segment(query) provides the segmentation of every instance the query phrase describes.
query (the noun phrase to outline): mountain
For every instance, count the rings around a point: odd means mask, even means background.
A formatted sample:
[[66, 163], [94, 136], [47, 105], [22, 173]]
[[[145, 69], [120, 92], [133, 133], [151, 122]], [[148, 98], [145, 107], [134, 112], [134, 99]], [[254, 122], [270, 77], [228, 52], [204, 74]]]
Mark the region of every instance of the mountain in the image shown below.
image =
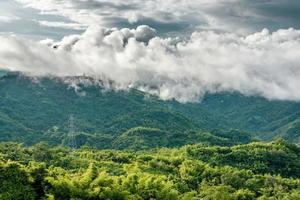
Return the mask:
[[[3, 73], [0, 78], [0, 141], [11, 141], [22, 142], [29, 145], [42, 141], [47, 141], [51, 144], [68, 143], [67, 133], [69, 129], [69, 118], [71, 114], [75, 117], [76, 140], [79, 146], [87, 144], [101, 148], [148, 148], [158, 146], [178, 146], [191, 143], [202, 142], [217, 144], [224, 142], [225, 145], [237, 144], [246, 143], [251, 140], [249, 134], [256, 138], [270, 140], [279, 136], [287, 139], [291, 142], [299, 142], [300, 133], [299, 129], [300, 113], [300, 103], [287, 101], [271, 101], [257, 96], [247, 96], [237, 93], [231, 92], [212, 94], [207, 94], [197, 103], [189, 103], [183, 104], [174, 100], [166, 101], [134, 89], [127, 91], [119, 91], [104, 89], [101, 82], [88, 77], [68, 77], [62, 78], [52, 77], [36, 78], [28, 77], [19, 73]], [[147, 144], [142, 142], [150, 138], [149, 134], [162, 140], [156, 145], [154, 141]], [[129, 142], [137, 139], [141, 142], [137, 146]]]
[[288, 141], [288, 142], [295, 143], [300, 143], [300, 120], [298, 117], [297, 119], [293, 121], [288, 123], [282, 127], [279, 128], [273, 133], [274, 137], [281, 137]]

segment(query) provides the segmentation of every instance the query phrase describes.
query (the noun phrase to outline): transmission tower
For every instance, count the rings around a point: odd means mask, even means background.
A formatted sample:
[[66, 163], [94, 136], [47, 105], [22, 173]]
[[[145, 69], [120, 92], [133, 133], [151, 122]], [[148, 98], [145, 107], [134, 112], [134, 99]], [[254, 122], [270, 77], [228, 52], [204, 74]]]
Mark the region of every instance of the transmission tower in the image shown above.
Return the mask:
[[69, 119], [67, 140], [67, 144], [70, 148], [75, 149], [77, 148], [77, 145], [75, 135], [75, 131], [76, 133], [75, 129], [74, 116], [72, 115], [70, 115]]

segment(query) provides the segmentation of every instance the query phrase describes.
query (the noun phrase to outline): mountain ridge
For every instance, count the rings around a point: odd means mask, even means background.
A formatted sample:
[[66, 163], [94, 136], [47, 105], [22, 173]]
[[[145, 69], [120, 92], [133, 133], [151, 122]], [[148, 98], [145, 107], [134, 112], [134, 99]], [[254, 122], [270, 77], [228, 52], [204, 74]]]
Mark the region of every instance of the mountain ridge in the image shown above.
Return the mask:
[[[17, 73], [9, 73], [0, 76], [0, 125], [0, 136], [3, 141], [8, 141], [14, 138], [19, 142], [24, 142], [30, 144], [40, 141], [32, 137], [42, 138], [45, 133], [55, 129], [54, 134], [60, 133], [63, 139], [68, 131], [68, 119], [71, 114], [75, 116], [77, 131], [93, 136], [99, 134], [115, 138], [134, 127], [156, 128], [171, 135], [183, 134], [183, 132], [211, 132], [215, 130], [223, 130], [238, 129], [242, 132], [249, 132], [254, 137], [266, 140], [270, 140], [278, 136], [285, 138], [294, 143], [293, 138], [284, 136], [288, 130], [284, 129], [279, 133], [280, 128], [287, 126], [294, 121], [299, 119], [300, 103], [285, 101], [271, 101], [261, 97], [247, 96], [232, 92], [207, 94], [197, 103], [187, 103], [183, 104], [173, 100], [164, 101], [155, 96], [150, 95], [134, 89], [126, 91], [105, 90], [99, 81], [95, 85], [91, 77], [73, 77], [74, 85], [62, 78], [52, 77], [33, 78]], [[295, 129], [296, 143], [300, 134]]]

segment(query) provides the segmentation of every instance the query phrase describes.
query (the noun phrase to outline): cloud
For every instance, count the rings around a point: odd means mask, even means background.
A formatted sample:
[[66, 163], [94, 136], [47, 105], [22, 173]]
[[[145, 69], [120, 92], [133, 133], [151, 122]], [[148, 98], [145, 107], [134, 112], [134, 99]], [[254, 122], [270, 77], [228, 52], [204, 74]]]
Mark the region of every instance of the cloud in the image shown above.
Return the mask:
[[20, 18], [16, 16], [0, 16], [0, 23], [10, 23], [14, 21], [21, 19]]
[[155, 37], [155, 30], [147, 26], [141, 26], [136, 29], [108, 29], [97, 26], [91, 26], [83, 34], [67, 36], [60, 41], [56, 42], [52, 40], [37, 42], [10, 36], [0, 36], [1, 41], [0, 52], [0, 68], [23, 72], [35, 76], [51, 75], [58, 76], [64, 76], [87, 75], [99, 79], [112, 81], [114, 88], [126, 90], [130, 88], [135, 88], [158, 96], [163, 99], [175, 99], [181, 102], [189, 102], [198, 101], [206, 92], [237, 91], [247, 95], [259, 95], [269, 99], [290, 100], [300, 101], [300, 31], [293, 29], [284, 29], [272, 32], [266, 29], [243, 37], [233, 33], [219, 33], [212, 31], [196, 31], [187, 39]]
[[[37, 21], [39, 25], [47, 27], [61, 28], [66, 29], [81, 30], [85, 30], [87, 27], [77, 23], [70, 23], [55, 21]], [[1, 21], [1, 17], [0, 19]]]
[[[10, 34], [21, 35], [28, 38], [39, 40], [46, 38], [50, 38], [59, 39], [66, 35], [78, 33], [82, 33], [84, 30], [80, 30], [76, 27], [71, 27], [70, 24], [79, 24], [70, 20], [59, 15], [52, 15], [40, 14], [41, 11], [30, 8], [26, 8], [22, 5], [12, 0], [7, 1], [0, 1], [0, 34]], [[40, 24], [39, 21], [44, 22], [51, 22], [50, 26], [45, 26]], [[61, 26], [64, 24], [70, 27], [69, 28]], [[57, 21], [59, 23], [53, 23]], [[82, 26], [81, 24], [78, 25]]]
[[276, 30], [280, 28], [290, 28], [288, 27], [300, 28], [299, 15], [300, 4], [294, 0], [279, 0], [275, 1], [265, 0], [200, 0], [196, 1], [192, 0], [153, 0], [149, 1], [139, 0], [133, 0], [129, 1], [117, 0], [111, 1], [105, 0], [15, 0], [26, 6], [40, 10], [44, 14], [60, 15], [80, 24], [89, 26], [95, 24], [107, 27], [127, 27], [136, 24], [146, 24], [156, 28], [158, 32], [162, 32], [166, 33], [171, 32], [192, 32], [196, 30], [213, 30], [229, 32], [235, 32], [241, 34], [247, 34], [255, 32], [265, 27], [271, 30]]

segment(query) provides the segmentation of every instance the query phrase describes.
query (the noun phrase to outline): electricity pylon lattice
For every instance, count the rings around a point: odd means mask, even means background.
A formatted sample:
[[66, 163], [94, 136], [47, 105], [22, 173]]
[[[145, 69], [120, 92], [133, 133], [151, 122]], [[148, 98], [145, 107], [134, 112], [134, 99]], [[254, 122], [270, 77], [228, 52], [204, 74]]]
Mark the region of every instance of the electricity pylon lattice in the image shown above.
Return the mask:
[[68, 129], [67, 142], [67, 144], [70, 148], [75, 149], [77, 148], [77, 145], [75, 135], [76, 129], [74, 121], [75, 121], [74, 118], [74, 116], [72, 115], [70, 115], [68, 127], [69, 131]]

